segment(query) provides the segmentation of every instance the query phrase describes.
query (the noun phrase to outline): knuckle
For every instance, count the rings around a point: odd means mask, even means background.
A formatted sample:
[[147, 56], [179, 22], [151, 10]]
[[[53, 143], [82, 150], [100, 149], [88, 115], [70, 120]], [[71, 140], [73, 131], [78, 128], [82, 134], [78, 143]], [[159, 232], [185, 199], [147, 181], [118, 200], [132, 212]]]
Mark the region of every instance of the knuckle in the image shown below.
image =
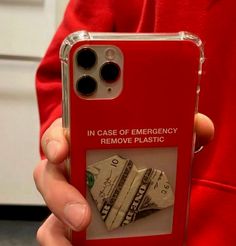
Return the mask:
[[47, 231], [46, 227], [45, 229], [45, 224], [41, 225], [43, 226], [40, 226], [36, 233], [36, 239], [39, 244], [39, 245], [43, 246], [44, 244], [45, 239]]
[[49, 129], [47, 129], [44, 133], [41, 139], [41, 146], [44, 153], [45, 155], [46, 153], [45, 154], [46, 151], [46, 146], [49, 140]]
[[41, 160], [34, 169], [33, 172], [33, 178], [37, 189], [41, 194], [41, 183], [42, 177], [46, 164], [47, 160], [45, 159], [46, 160]]
[[45, 149], [46, 151], [47, 144], [51, 141], [53, 140], [62, 141], [64, 137], [63, 130], [64, 129], [60, 126], [53, 126], [55, 125], [51, 126], [46, 130], [41, 139], [41, 145], [44, 151]]
[[33, 176], [35, 184], [37, 185], [39, 179], [40, 173], [40, 168], [39, 164], [34, 168], [33, 172]]

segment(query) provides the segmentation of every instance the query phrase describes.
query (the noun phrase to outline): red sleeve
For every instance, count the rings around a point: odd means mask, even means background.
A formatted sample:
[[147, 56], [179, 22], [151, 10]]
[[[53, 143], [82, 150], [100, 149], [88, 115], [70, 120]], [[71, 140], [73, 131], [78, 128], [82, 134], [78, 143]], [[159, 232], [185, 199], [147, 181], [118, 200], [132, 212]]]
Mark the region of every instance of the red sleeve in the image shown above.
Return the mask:
[[[61, 92], [60, 63], [58, 55], [60, 45], [62, 41], [69, 33], [81, 29], [85, 29], [89, 31], [110, 31], [147, 32], [167, 32], [184, 30], [193, 32], [199, 35], [204, 42], [206, 58], [205, 71], [201, 87], [200, 111], [208, 115], [213, 119], [216, 130], [214, 141], [195, 157], [195, 161], [193, 169], [193, 184], [191, 196], [187, 246], [206, 246], [210, 245], [219, 246], [224, 245], [231, 246], [236, 245], [235, 228], [236, 215], [235, 210], [236, 199], [235, 156], [235, 145], [236, 133], [235, 129], [236, 121], [236, 98], [235, 94], [236, 88], [236, 75], [235, 71], [236, 61], [236, 31], [235, 27], [236, 19], [235, 10], [236, 4], [235, 0], [221, 1], [209, 1], [205, 0], [193, 1], [186, 0], [172, 1], [158, 0], [154, 1], [118, 0], [71, 0], [67, 9], [64, 20], [58, 30], [37, 72], [36, 82], [41, 124], [41, 135], [56, 118], [61, 116]], [[113, 10], [109, 6], [111, 1]]]
[[36, 75], [36, 85], [38, 104], [40, 119], [40, 139], [44, 132], [56, 118], [61, 117], [62, 112], [61, 103], [61, 76], [59, 54], [60, 45], [67, 35], [77, 30], [100, 31], [113, 31], [113, 15], [110, 6], [111, 4], [109, 0], [71, 0], [66, 10], [64, 18], [55, 35], [42, 61], [38, 68]]

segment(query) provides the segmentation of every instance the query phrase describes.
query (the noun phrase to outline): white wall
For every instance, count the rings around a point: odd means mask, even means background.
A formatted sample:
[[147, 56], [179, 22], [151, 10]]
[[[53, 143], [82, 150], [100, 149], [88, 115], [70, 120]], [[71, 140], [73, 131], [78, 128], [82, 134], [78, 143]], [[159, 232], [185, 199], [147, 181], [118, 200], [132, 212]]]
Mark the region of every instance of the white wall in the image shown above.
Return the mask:
[[30, 0], [26, 1], [9, 1], [9, 3], [2, 2], [0, 1], [0, 31], [1, 35], [0, 44], [0, 54], [11, 54], [18, 55], [37, 56], [39, 57], [43, 55], [45, 50], [46, 46], [49, 42], [55, 29], [56, 21], [55, 0], [43, 0], [36, 4], [32, 4]]
[[36, 190], [33, 180], [32, 174], [33, 170], [39, 159], [39, 149], [38, 144], [39, 124], [38, 113], [34, 83], [35, 72], [40, 60], [44, 53], [54, 33], [63, 13], [67, 0], [0, 0], [0, 106], [0, 204], [23, 205], [36, 205], [43, 204], [43, 200]]
[[70, 0], [58, 0], [57, 3], [57, 10], [56, 23], [58, 24], [60, 23], [64, 13], [64, 9], [65, 10], [67, 5], [69, 1]]
[[25, 204], [29, 205], [34, 204], [39, 204], [43, 203], [41, 198], [35, 188], [32, 175], [34, 167], [39, 160], [38, 145], [38, 130], [39, 132], [37, 105], [34, 91], [35, 92], [33, 80], [35, 70], [37, 66], [38, 62], [4, 60], [0, 60], [0, 113], [0, 171], [0, 204]]
[[48, 43], [49, 43], [57, 25], [61, 20], [64, 10], [68, 0], [0, 0], [0, 31], [1, 35], [0, 44], [0, 54], [12, 54], [34, 56], [42, 56], [44, 53]]

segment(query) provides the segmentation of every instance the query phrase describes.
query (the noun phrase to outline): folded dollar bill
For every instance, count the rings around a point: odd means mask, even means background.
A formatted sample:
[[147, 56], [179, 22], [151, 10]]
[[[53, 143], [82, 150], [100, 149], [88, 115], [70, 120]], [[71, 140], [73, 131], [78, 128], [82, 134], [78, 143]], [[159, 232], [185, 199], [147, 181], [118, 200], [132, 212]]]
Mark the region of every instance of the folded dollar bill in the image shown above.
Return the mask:
[[108, 230], [112, 230], [118, 227], [127, 225], [137, 220], [161, 209], [174, 205], [174, 195], [165, 173], [157, 169], [149, 168], [138, 170], [131, 160], [123, 158], [118, 155], [115, 155], [111, 157], [89, 165], [87, 168], [87, 184], [93, 199]]

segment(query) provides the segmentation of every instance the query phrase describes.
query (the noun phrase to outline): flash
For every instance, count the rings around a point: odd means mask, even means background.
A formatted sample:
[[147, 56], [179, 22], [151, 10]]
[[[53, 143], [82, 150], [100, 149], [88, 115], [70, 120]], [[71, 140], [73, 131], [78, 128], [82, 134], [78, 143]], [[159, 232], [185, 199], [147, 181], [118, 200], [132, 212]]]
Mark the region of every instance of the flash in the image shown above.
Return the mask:
[[106, 49], [105, 54], [106, 59], [111, 60], [113, 60], [115, 58], [115, 54], [116, 54], [115, 50], [111, 48], [107, 48], [109, 49]]

